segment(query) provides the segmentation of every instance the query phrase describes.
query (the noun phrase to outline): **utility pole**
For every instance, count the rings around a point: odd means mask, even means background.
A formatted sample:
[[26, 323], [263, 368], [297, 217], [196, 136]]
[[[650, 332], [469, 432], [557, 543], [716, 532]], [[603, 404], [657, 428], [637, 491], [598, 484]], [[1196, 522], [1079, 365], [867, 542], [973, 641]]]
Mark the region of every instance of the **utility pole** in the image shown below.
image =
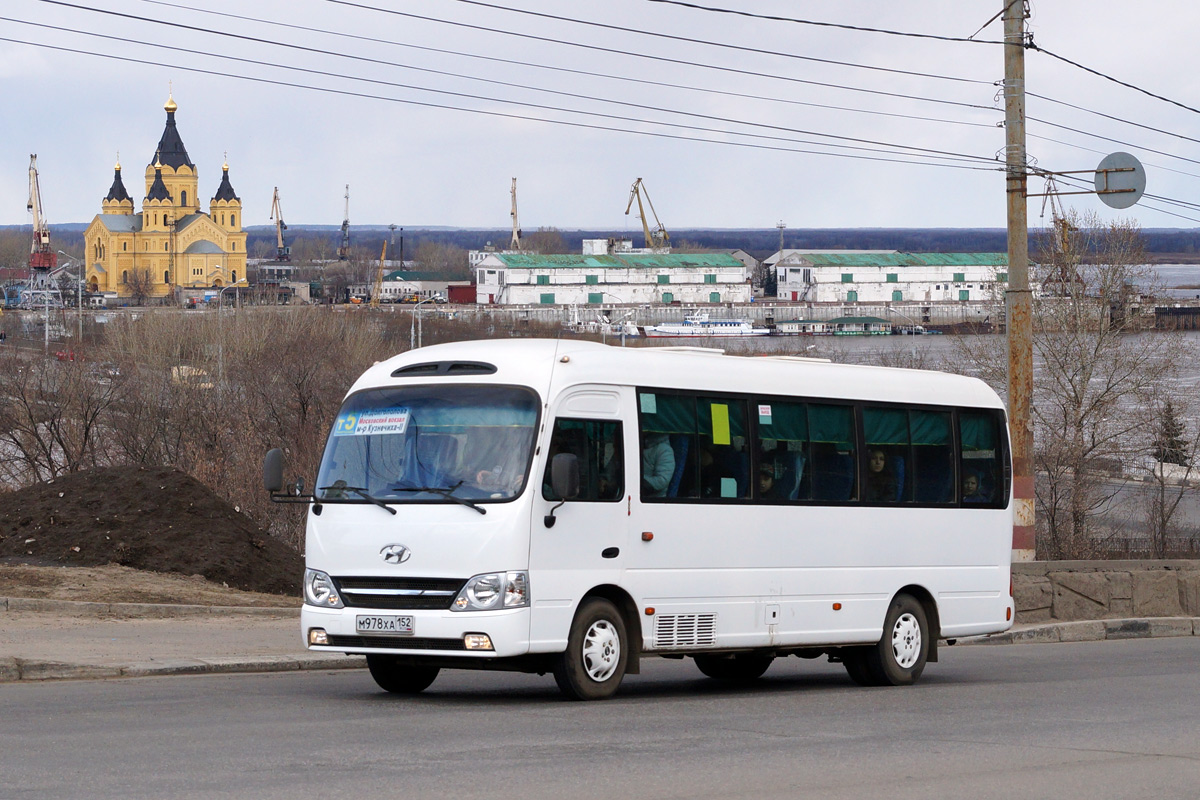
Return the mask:
[[1006, 295], [1006, 321], [1009, 356], [1008, 377], [1008, 398], [1013, 467], [1014, 513], [1012, 555], [1014, 561], [1032, 561], [1035, 556], [1035, 505], [1032, 415], [1033, 378], [1032, 344], [1033, 340], [1032, 300], [1028, 268], [1027, 190], [1025, 116], [1024, 21], [1027, 15], [1027, 0], [1002, 0], [1005, 4], [1003, 15], [1004, 37], [1004, 85], [1006, 148], [1007, 229], [1009, 280]]

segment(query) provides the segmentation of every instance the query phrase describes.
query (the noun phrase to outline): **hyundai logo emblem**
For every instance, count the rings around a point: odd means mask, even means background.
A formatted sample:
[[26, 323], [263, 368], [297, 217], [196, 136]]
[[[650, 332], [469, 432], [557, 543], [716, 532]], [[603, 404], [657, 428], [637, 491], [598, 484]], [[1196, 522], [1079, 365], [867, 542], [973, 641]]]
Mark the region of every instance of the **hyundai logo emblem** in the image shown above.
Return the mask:
[[392, 564], [397, 564], [405, 562], [411, 557], [411, 550], [405, 546], [400, 544], [393, 544], [385, 546], [381, 549], [380, 554], [381, 558], [387, 563]]

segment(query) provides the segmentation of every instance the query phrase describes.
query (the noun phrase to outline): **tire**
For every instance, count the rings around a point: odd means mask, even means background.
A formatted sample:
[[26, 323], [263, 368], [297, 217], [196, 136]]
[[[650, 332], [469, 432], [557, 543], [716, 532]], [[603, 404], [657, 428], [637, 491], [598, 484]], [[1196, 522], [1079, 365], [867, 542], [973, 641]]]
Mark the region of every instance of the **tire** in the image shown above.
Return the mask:
[[695, 655], [694, 660], [696, 665], [705, 676], [718, 680], [736, 683], [749, 683], [762, 676], [774, 660], [774, 656], [754, 653], [740, 653], [730, 656], [708, 655]]
[[553, 671], [556, 682], [565, 696], [574, 700], [595, 700], [608, 698], [615, 693], [625, 673], [629, 649], [625, 623], [618, 609], [610, 601], [600, 598], [589, 598], [582, 603], [573, 620], [566, 650], [556, 659]]
[[885, 617], [883, 636], [877, 645], [862, 649], [860, 659], [868, 682], [861, 682], [849, 666], [851, 661], [847, 659], [847, 669], [853, 679], [862, 685], [891, 686], [910, 685], [916, 682], [926, 665], [930, 640], [930, 634], [926, 614], [922, 605], [913, 596], [902, 594], [894, 598]]
[[379, 687], [390, 693], [406, 695], [414, 695], [420, 693], [431, 685], [439, 674], [440, 669], [436, 667], [424, 667], [401, 664], [396, 656], [377, 654], [366, 656], [370, 674]]
[[871, 686], [880, 685], [880, 681], [872, 672], [870, 664], [870, 652], [875, 648], [871, 647], [846, 647], [841, 650], [842, 663], [851, 679], [860, 686]]

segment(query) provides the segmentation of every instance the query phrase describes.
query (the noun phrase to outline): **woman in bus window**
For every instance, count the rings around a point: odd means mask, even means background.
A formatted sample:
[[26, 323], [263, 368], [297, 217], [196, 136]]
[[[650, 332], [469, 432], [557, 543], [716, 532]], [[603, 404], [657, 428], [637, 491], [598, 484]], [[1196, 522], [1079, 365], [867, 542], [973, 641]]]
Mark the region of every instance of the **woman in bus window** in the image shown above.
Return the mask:
[[882, 449], [874, 448], [868, 451], [868, 467], [863, 498], [867, 502], [897, 502], [897, 482], [896, 477], [889, 465], [886, 453]]

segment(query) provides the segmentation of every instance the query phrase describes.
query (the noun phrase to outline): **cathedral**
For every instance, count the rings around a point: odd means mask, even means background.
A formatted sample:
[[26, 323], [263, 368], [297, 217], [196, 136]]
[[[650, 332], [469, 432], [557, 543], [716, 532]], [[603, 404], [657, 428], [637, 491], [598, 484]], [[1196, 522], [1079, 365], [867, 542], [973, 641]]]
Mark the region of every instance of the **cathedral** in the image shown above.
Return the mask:
[[145, 172], [145, 192], [140, 213], [135, 213], [134, 203], [123, 183], [120, 162], [116, 164], [113, 183], [85, 234], [88, 291], [111, 293], [140, 302], [179, 302], [189, 290], [216, 288], [246, 280], [246, 235], [241, 228], [242, 205], [230, 182], [228, 163], [224, 164], [220, 183], [206, 213], [200, 210], [198, 171], [190, 159], [175, 124], [176, 104], [170, 96], [165, 106], [166, 124], [152, 159]]

